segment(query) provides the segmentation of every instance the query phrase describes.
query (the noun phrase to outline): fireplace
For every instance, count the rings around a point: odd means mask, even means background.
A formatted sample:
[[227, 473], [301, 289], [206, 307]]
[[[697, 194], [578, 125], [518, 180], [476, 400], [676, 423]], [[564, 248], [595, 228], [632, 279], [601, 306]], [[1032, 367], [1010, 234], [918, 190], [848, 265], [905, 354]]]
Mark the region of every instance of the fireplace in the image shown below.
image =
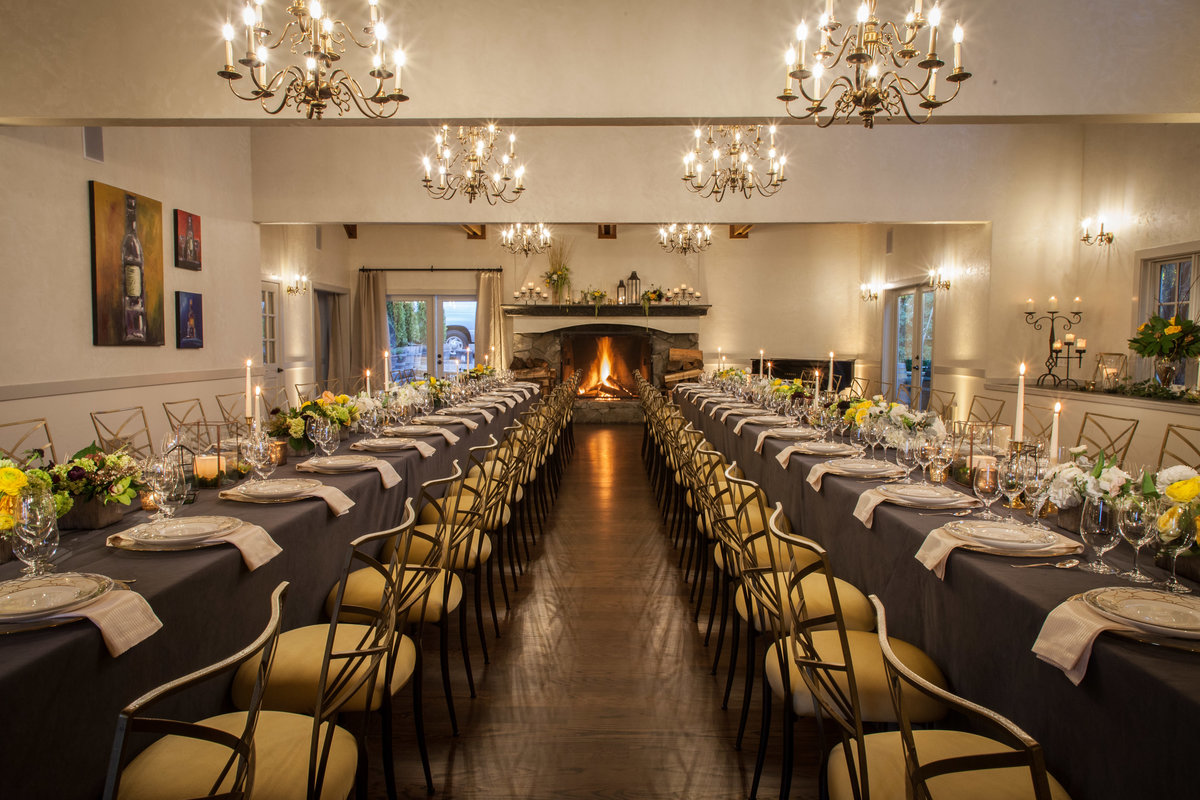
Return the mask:
[[648, 331], [622, 329], [606, 326], [585, 326], [561, 332], [561, 353], [562, 373], [564, 377], [580, 370], [581, 378], [578, 393], [581, 398], [605, 400], [634, 399], [638, 397], [634, 372], [639, 370], [646, 379], [651, 379], [651, 338]]

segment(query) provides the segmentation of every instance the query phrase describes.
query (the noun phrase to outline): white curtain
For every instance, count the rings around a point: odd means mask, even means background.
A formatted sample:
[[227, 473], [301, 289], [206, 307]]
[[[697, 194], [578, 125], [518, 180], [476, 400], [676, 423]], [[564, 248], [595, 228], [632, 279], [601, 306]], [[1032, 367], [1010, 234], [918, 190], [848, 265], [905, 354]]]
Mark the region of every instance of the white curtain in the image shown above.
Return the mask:
[[[503, 273], [499, 271], [480, 271], [478, 276], [476, 330], [475, 328], [476, 356], [476, 364], [490, 363], [499, 368], [507, 368], [509, 363], [508, 349], [504, 332], [504, 317], [501, 307], [503, 300]], [[484, 357], [490, 355], [490, 360]]]
[[344, 392], [350, 392], [355, 386], [354, 370], [350, 361], [350, 347], [346, 336], [348, 329], [345, 323], [344, 316], [347, 299], [345, 294], [334, 294], [330, 296], [329, 315], [329, 329], [330, 333], [328, 375], [330, 379], [337, 379]]
[[370, 368], [373, 376], [382, 375], [383, 351], [389, 347], [386, 316], [386, 274], [381, 272], [359, 272], [352, 313], [351, 330], [350, 371], [361, 375], [363, 369]]

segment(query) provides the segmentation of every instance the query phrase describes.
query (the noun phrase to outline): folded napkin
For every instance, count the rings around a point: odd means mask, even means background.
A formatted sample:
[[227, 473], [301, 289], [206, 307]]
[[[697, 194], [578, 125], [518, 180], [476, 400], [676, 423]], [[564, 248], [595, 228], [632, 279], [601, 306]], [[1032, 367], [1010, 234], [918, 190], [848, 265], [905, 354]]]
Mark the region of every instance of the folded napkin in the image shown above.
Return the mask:
[[1086, 671], [1094, 641], [1105, 630], [1135, 631], [1134, 627], [1111, 620], [1094, 611], [1079, 599], [1069, 599], [1052, 610], [1046, 619], [1032, 650], [1038, 658], [1061, 669], [1071, 682], [1078, 685], [1082, 680]]
[[48, 619], [87, 618], [99, 629], [110, 655], [116, 657], [148, 638], [163, 626], [144, 597], [136, 592], [113, 589], [86, 606], [48, 617]]
[[[337, 516], [341, 516], [348, 512], [355, 504], [345, 493], [335, 487], [322, 484], [314, 489], [297, 495], [298, 498], [319, 498], [323, 500], [331, 511]], [[260, 502], [241, 493], [240, 489], [234, 488], [221, 491], [218, 496], [222, 499], [256, 502]]]
[[[874, 510], [880, 504], [890, 499], [886, 497], [876, 489], [872, 488], [863, 493], [860, 497], [853, 514], [857, 518], [868, 528], [872, 527]], [[935, 512], [939, 510], [954, 511], [981, 505], [979, 501], [964, 495], [962, 502], [925, 508]]]
[[[436, 453], [436, 448], [424, 442], [415, 439], [410, 443], [396, 449], [403, 449], [412, 448], [417, 450], [420, 454], [422, 458], [426, 458]], [[380, 451], [363, 446], [361, 443], [357, 442], [351, 445], [349, 449], [375, 453]], [[390, 486], [385, 480], [385, 486]], [[380, 460], [383, 465], [387, 463]], [[397, 482], [400, 480], [397, 474]], [[384, 473], [381, 468], [381, 475]], [[301, 469], [298, 465], [297, 469]]]
[[[451, 445], [456, 444], [459, 440], [459, 436], [444, 428], [429, 426], [427, 434], [416, 434], [419, 435], [431, 435], [440, 434], [445, 440], [447, 444]], [[422, 450], [422, 455], [426, 455], [425, 454]]]
[[791, 457], [793, 453], [802, 452], [798, 445], [790, 445], [786, 447], [775, 457], [778, 462], [785, 470], [789, 467]]
[[[203, 539], [203, 543], [229, 543], [239, 550], [248, 569], [252, 572], [278, 555], [283, 550], [262, 527], [248, 523], [244, 523], [232, 532]], [[119, 532], [106, 538], [106, 543], [112, 546], [117, 546], [121, 543], [130, 541]]]
[[[821, 491], [823, 476], [827, 473], [833, 471], [830, 462], [820, 462], [811, 468], [806, 481], [817, 491]], [[887, 473], [867, 475], [857, 475], [853, 476], [861, 479], [874, 480], [887, 480], [900, 476], [900, 471], [892, 471]], [[836, 472], [833, 474], [841, 474]]]
[[479, 423], [464, 417], [459, 416], [437, 415], [448, 422], [452, 422], [462, 424], [468, 428], [471, 432], [479, 428]]
[[[391, 488], [402, 480], [391, 464], [381, 459], [377, 458], [361, 467], [364, 469], [374, 469], [379, 472], [384, 488]], [[330, 474], [341, 474], [341, 471], [335, 472], [324, 472], [312, 466], [310, 462], [306, 461], [296, 465], [297, 471], [313, 473]], [[350, 449], [369, 450], [368, 448], [356, 447], [352, 444]], [[425, 445], [432, 453], [434, 448]]]
[[717, 397], [708, 397], [702, 400], [701, 400], [698, 407], [702, 410], [710, 403], [717, 403], [719, 407], [721, 398]]
[[465, 414], [478, 414], [484, 417], [485, 421], [489, 423], [494, 419], [494, 415], [490, 412], [482, 408], [465, 408], [461, 409], [457, 409], [458, 413]]
[[777, 437], [777, 434], [771, 429], [769, 429], [760, 433], [757, 439], [755, 449], [755, 453], [761, 453], [763, 445], [766, 439], [769, 438]]
[[736, 435], [740, 435], [740, 431], [750, 420], [753, 415], [754, 414], [750, 414], [737, 422], [732, 432]]
[[739, 408], [727, 410], [721, 417], [721, 421], [724, 422], [732, 415], [745, 416], [752, 416], [762, 414], [764, 410], [756, 408]]
[[1012, 557], [1050, 557], [1082, 552], [1082, 545], [1066, 537], [1056, 534], [1061, 541], [1053, 545], [1047, 545], [1044, 549], [1015, 551], [987, 547], [980, 544], [962, 539], [944, 527], [939, 527], [930, 532], [914, 557], [940, 579], [944, 579], [946, 563], [952, 551], [965, 545], [970, 545], [977, 551]]
[[[497, 399], [509, 408], [515, 407], [518, 401], [510, 397], [501, 397]], [[522, 400], [529, 396], [525, 395]]]

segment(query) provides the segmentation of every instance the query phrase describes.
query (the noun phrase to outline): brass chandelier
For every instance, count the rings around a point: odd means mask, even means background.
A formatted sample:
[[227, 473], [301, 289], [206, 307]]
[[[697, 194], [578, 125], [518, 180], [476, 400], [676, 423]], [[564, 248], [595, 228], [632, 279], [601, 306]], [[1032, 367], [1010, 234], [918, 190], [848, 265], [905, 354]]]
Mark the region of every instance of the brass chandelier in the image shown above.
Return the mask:
[[533, 254], [541, 254], [548, 249], [552, 241], [551, 233], [548, 227], [539, 222], [536, 226], [517, 223], [501, 230], [501, 246], [509, 252], [515, 254], [522, 253], [527, 257]]
[[[784, 102], [788, 114], [797, 119], [813, 118], [822, 129], [840, 118], [848, 122], [857, 114], [865, 127], [872, 128], [877, 114], [893, 117], [901, 115], [917, 125], [928, 121], [936, 109], [955, 99], [963, 82], [972, 76], [962, 66], [963, 27], [956, 23], [953, 33], [954, 68], [944, 80], [954, 85], [949, 97], [937, 98], [937, 73], [946, 64], [937, 53], [937, 37], [943, 15], [938, 4], [924, 17], [922, 0], [917, 0], [900, 26], [890, 20], [881, 22], [876, 15], [876, 0], [864, 0], [858, 8], [855, 25], [849, 26], [839, 41], [834, 35], [842, 25], [834, 17], [832, 0], [828, 0], [819, 22], [820, 46], [809, 59], [806, 55], [808, 28], [804, 21], [796, 29], [796, 43], [786, 51], [785, 91], [776, 98]], [[823, 78], [844, 62], [849, 71], [834, 78], [823, 86]], [[928, 49], [922, 54], [918, 46], [918, 34], [928, 27]], [[908, 106], [910, 100], [927, 113], [915, 117]], [[807, 102], [798, 113], [793, 110], [793, 102], [802, 99]], [[919, 57], [914, 70], [904, 71], [912, 60]], [[792, 79], [796, 79], [796, 93], [792, 89]]]
[[712, 243], [712, 233], [710, 225], [695, 223], [677, 224], [673, 223], [667, 226], [660, 226], [659, 231], [660, 246], [667, 252], [674, 252], [685, 256], [692, 253], [699, 253], [707, 249]]
[[[466, 195], [469, 203], [482, 196], [491, 206], [500, 201], [507, 203], [515, 202], [525, 190], [523, 185], [524, 165], [516, 166], [515, 133], [508, 136], [508, 152], [495, 159], [497, 137], [503, 131], [492, 122], [486, 126], [457, 127], [457, 149], [452, 148], [451, 133], [448, 125], [444, 125], [435, 136], [435, 155], [433, 161], [427, 156], [423, 159], [424, 173], [422, 184], [434, 199], [450, 199], [460, 192]], [[437, 176], [435, 181], [433, 175], [434, 170]]]
[[707, 140], [700, 128], [696, 128], [694, 148], [684, 157], [684, 186], [703, 197], [714, 197], [719, 203], [728, 192], [740, 193], [748, 199], [756, 192], [766, 198], [778, 192], [785, 180], [783, 172], [787, 157], [777, 153], [775, 146], [775, 125], [768, 126], [769, 145], [765, 159], [761, 154], [763, 143], [760, 133], [761, 125], [709, 125]]
[[[395, 115], [401, 103], [409, 99], [402, 90], [401, 70], [405, 62], [404, 51], [398, 48], [385, 54], [388, 31], [386, 23], [381, 19], [377, 0], [368, 0], [369, 22], [362, 30], [364, 40], [357, 38], [349, 25], [329, 15], [318, 0], [292, 0], [286, 11], [294, 18], [287, 22], [278, 38], [271, 42], [272, 32], [264, 23], [263, 0], [247, 0], [241, 12], [244, 35], [244, 52], [234, 62], [234, 40], [239, 36], [228, 19], [222, 28], [225, 45], [225, 65], [217, 74], [228, 81], [231, 91], [240, 99], [259, 102], [268, 114], [277, 114], [289, 105], [295, 105], [297, 111], [319, 120], [331, 105], [342, 115], [354, 104], [363, 115], [375, 118], [389, 118]], [[358, 81], [338, 65], [346, 51], [347, 40], [359, 48], [371, 51], [372, 67], [368, 73], [374, 80], [373, 90], [369, 94]], [[274, 72], [268, 72], [268, 53], [287, 42], [290, 53], [303, 59], [300, 64], [289, 64]], [[239, 93], [236, 82], [244, 77], [237, 65], [244, 68], [250, 80], [249, 94]]]

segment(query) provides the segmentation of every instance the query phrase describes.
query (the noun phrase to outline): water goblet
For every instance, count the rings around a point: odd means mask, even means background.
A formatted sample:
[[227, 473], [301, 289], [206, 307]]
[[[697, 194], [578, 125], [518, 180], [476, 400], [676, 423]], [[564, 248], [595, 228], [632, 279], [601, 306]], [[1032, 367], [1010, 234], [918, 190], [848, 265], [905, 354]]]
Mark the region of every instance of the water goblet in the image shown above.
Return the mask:
[[1030, 455], [1021, 459], [1021, 477], [1026, 498], [1031, 502], [1030, 510], [1033, 520], [1030, 526], [1043, 530], [1051, 530], [1040, 521], [1040, 514], [1049, 497], [1053, 482], [1053, 476], [1049, 459]]
[[1140, 550], [1157, 537], [1156, 523], [1155, 500], [1134, 494], [1123, 502], [1118, 515], [1118, 526], [1121, 537], [1133, 547], [1135, 554], [1134, 569], [1120, 573], [1119, 577], [1137, 583], [1153, 583], [1153, 578], [1141, 572], [1139, 566]]
[[188, 491], [188, 484], [183, 470], [178, 464], [168, 463], [164, 466], [156, 496], [156, 502], [165, 519], [171, 519], [187, 499]]
[[1158, 516], [1154, 523], [1156, 534], [1161, 552], [1171, 558], [1171, 574], [1169, 578], [1154, 585], [1157, 587], [1178, 594], [1190, 593], [1191, 589], [1178, 580], [1176, 574], [1176, 561], [1179, 554], [1190, 547], [1196, 538], [1196, 518], [1193, 511], [1187, 505], [1173, 504], [1166, 507]]
[[50, 560], [58, 550], [59, 536], [53, 495], [46, 489], [41, 487], [27, 486], [18, 494], [13, 512], [13, 526], [16, 537], [14, 544], [14, 554], [27, 566], [21, 571], [32, 578], [52, 571]]
[[378, 438], [382, 424], [380, 409], [372, 407], [366, 409], [361, 412], [359, 422], [362, 429], [370, 438]]
[[934, 469], [941, 476], [940, 480], [944, 482], [948, 475], [948, 471], [955, 458], [957, 451], [952, 439], [947, 437], [939, 441], [933, 436], [925, 434], [918, 456], [924, 473], [928, 471], [932, 482]]
[[333, 427], [333, 423], [328, 419], [324, 417], [310, 417], [307, 423], [308, 436], [311, 440], [325, 455], [329, 455], [325, 450], [327, 440]]
[[1019, 458], [1007, 458], [1000, 462], [998, 474], [1001, 491], [1006, 500], [1005, 506], [1011, 509], [1022, 508], [1017, 499], [1021, 494], [1024, 488], [1021, 476]]
[[981, 515], [981, 519], [994, 520], [1001, 520], [1000, 516], [991, 511], [991, 505], [1000, 497], [1001, 489], [998, 463], [993, 459], [977, 459], [972, 484], [974, 494], [980, 501], [984, 503], [985, 509]]
[[898, 437], [896, 441], [896, 462], [904, 471], [904, 478], [902, 483], [911, 483], [910, 474], [918, 465], [917, 454], [921, 447], [921, 436], [919, 432], [909, 432]]
[[1082, 570], [1103, 575], [1117, 574], [1117, 570], [1103, 562], [1103, 555], [1117, 545], [1119, 534], [1119, 528], [1117, 522], [1118, 511], [1117, 504], [1113, 498], [1088, 495], [1084, 501], [1081, 517], [1080, 532], [1085, 545], [1087, 562], [1078, 567]]

